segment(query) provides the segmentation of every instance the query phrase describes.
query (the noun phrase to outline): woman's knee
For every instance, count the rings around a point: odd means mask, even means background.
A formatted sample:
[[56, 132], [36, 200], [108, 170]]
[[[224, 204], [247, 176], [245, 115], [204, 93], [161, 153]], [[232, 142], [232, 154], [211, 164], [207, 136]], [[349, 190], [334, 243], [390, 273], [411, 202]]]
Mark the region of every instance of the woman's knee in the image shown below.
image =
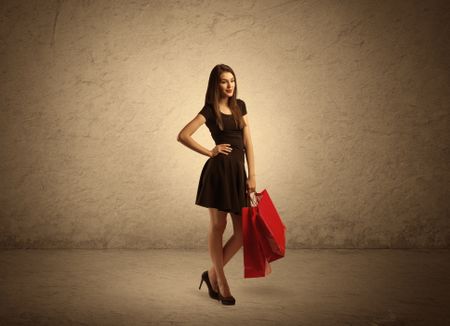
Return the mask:
[[240, 215], [235, 214], [231, 214], [233, 225], [233, 235], [235, 235], [237, 237], [242, 237], [242, 219]]
[[213, 232], [220, 233], [224, 233], [224, 232], [226, 228], [226, 223], [220, 222], [211, 222], [211, 228]]
[[226, 227], [227, 223], [227, 219], [226, 212], [218, 211], [220, 210], [210, 208], [210, 224], [213, 231], [217, 232], [221, 232], [223, 233]]

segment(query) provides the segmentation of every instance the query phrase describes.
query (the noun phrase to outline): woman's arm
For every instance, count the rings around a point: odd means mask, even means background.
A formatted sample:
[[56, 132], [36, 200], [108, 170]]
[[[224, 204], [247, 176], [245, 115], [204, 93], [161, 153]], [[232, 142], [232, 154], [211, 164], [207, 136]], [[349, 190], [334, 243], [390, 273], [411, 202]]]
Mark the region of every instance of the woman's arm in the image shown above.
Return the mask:
[[211, 157], [213, 156], [213, 151], [209, 150], [202, 146], [194, 140], [191, 136], [197, 131], [200, 126], [206, 122], [205, 117], [201, 114], [197, 114], [197, 116], [186, 125], [179, 133], [177, 137], [177, 141], [181, 142], [181, 143], [195, 151], [206, 156]]
[[243, 130], [243, 134], [245, 150], [247, 160], [248, 170], [249, 175], [247, 181], [247, 187], [252, 191], [256, 191], [256, 178], [255, 163], [253, 145], [250, 130], [249, 123], [247, 115], [244, 115], [243, 118], [246, 124]]

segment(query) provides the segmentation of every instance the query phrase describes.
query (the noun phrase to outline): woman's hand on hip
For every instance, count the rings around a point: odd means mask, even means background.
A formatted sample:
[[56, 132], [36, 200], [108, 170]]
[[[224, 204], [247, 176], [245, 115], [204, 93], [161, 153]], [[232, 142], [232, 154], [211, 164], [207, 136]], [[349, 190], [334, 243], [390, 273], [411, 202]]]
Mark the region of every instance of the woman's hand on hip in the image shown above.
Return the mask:
[[220, 153], [227, 155], [232, 151], [232, 149], [231, 144], [217, 144], [211, 151], [211, 157], [215, 157], [216, 156]]

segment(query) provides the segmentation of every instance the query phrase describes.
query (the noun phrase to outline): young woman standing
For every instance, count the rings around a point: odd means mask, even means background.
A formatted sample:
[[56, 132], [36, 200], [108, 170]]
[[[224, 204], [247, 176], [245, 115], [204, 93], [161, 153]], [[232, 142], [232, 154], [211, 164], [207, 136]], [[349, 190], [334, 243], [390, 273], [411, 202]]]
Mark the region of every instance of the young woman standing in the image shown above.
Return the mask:
[[[209, 157], [202, 169], [198, 186], [195, 204], [208, 208], [210, 219], [208, 234], [208, 245], [212, 263], [212, 267], [201, 274], [200, 290], [203, 280], [207, 284], [210, 298], [219, 300], [222, 304], [235, 305], [235, 299], [232, 295], [224, 271], [224, 266], [243, 245], [241, 208], [247, 206], [247, 196], [256, 189], [255, 168], [254, 155], [245, 102], [237, 97], [237, 86], [235, 73], [228, 65], [220, 64], [214, 67], [210, 74], [204, 105], [200, 112], [179, 132], [177, 140], [194, 151]], [[213, 149], [209, 150], [198, 143], [191, 137], [202, 124], [206, 124], [216, 145]], [[233, 235], [222, 248], [222, 239], [226, 226], [228, 212], [231, 216], [233, 224]], [[245, 170], [244, 155], [247, 161], [248, 177]]]

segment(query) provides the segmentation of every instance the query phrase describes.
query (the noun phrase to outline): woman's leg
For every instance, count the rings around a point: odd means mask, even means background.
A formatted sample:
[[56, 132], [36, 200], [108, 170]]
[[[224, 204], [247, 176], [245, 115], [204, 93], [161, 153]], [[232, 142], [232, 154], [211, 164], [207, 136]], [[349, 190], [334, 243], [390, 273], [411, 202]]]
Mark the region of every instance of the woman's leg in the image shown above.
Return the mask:
[[[217, 281], [216, 291], [220, 286], [220, 291], [223, 296], [227, 296], [231, 295], [224, 271], [222, 242], [223, 234], [225, 230], [227, 222], [227, 213], [218, 210], [214, 208], [209, 208], [210, 218], [210, 222], [208, 236], [208, 244], [209, 250], [213, 264], [215, 274], [215, 278]], [[211, 272], [209, 277], [212, 277]]]
[[[230, 214], [232, 218], [233, 226], [233, 234], [227, 242], [223, 248], [222, 252], [223, 266], [225, 266], [242, 246], [243, 242], [242, 225], [242, 220], [241, 216], [231, 213]], [[217, 291], [217, 277], [214, 265], [209, 269], [209, 277], [214, 289]]]

